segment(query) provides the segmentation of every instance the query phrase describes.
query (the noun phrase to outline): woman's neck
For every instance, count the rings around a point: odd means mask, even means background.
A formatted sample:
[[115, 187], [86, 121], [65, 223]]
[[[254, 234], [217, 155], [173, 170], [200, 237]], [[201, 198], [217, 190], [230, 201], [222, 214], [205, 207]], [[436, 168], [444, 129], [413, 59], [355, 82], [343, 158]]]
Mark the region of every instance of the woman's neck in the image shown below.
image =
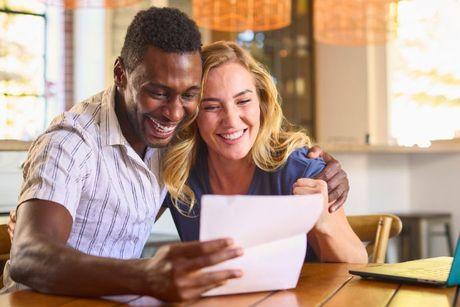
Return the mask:
[[209, 181], [211, 188], [213, 194], [229, 195], [238, 194], [247, 194], [255, 171], [255, 165], [249, 157], [239, 160], [229, 160], [218, 157], [215, 154], [209, 153], [208, 158], [208, 169]]

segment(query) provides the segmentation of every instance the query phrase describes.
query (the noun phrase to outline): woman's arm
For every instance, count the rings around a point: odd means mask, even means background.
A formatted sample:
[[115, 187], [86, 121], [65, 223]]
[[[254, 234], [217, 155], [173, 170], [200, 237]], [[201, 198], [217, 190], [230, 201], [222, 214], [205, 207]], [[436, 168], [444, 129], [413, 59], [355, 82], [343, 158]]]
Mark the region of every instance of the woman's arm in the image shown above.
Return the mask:
[[324, 181], [306, 178], [301, 178], [294, 184], [293, 191], [293, 195], [303, 195], [321, 193], [324, 198], [324, 209], [319, 219], [313, 228], [308, 234], [308, 239], [316, 254], [321, 262], [336, 262], [359, 263], [368, 263], [368, 256], [364, 245], [353, 231], [346, 218], [343, 207], [333, 213], [328, 212], [329, 207], [327, 185]]

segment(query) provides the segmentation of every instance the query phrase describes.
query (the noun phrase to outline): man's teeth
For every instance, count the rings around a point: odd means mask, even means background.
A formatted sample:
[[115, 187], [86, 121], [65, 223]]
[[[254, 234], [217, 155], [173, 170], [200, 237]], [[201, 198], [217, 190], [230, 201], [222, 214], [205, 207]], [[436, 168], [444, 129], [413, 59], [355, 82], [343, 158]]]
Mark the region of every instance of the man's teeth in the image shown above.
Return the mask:
[[162, 125], [156, 121], [154, 119], [150, 118], [151, 122], [154, 124], [157, 129], [164, 133], [168, 133], [172, 131], [176, 128], [176, 125], [170, 126], [166, 126]]
[[242, 130], [229, 134], [221, 134], [221, 136], [225, 139], [230, 140], [234, 140], [242, 136], [244, 132], [244, 130]]

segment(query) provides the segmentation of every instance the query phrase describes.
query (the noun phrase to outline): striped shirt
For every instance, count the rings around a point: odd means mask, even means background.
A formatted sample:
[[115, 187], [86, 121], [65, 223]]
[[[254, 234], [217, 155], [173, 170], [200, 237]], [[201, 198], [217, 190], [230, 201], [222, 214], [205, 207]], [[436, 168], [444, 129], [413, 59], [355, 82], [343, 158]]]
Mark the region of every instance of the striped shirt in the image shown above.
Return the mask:
[[19, 198], [19, 204], [31, 199], [49, 200], [63, 205], [74, 219], [67, 245], [87, 254], [124, 259], [139, 258], [166, 193], [159, 177], [161, 149], [147, 148], [143, 161], [128, 143], [123, 135], [114, 109], [115, 99], [115, 86], [104, 91], [75, 106], [69, 111], [54, 119], [49, 128], [33, 143], [24, 167], [24, 181]]
[[[49, 200], [63, 205], [71, 215], [73, 222], [67, 245], [84, 253], [99, 256], [123, 259], [139, 258], [150, 233], [156, 216], [166, 195], [166, 190], [159, 177], [160, 162], [162, 150], [151, 148], [147, 148], [143, 161], [129, 144], [123, 135], [115, 111], [115, 86], [80, 103], [54, 119], [50, 126], [32, 145], [27, 159], [24, 165], [24, 178], [18, 203], [33, 199]], [[0, 293], [28, 288], [15, 282], [9, 276], [9, 260], [5, 266], [3, 275], [4, 287]]]

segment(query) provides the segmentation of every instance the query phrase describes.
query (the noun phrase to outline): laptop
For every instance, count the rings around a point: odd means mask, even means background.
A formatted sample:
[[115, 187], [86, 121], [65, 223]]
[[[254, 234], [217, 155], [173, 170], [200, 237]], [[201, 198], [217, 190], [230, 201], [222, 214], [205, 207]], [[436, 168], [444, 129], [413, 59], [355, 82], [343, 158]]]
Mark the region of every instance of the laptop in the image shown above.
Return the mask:
[[439, 286], [451, 286], [460, 285], [460, 236], [458, 237], [454, 257], [437, 257], [392, 264], [372, 264], [362, 268], [350, 270], [349, 273], [355, 275], [365, 278], [399, 282], [416, 283], [429, 284]]

